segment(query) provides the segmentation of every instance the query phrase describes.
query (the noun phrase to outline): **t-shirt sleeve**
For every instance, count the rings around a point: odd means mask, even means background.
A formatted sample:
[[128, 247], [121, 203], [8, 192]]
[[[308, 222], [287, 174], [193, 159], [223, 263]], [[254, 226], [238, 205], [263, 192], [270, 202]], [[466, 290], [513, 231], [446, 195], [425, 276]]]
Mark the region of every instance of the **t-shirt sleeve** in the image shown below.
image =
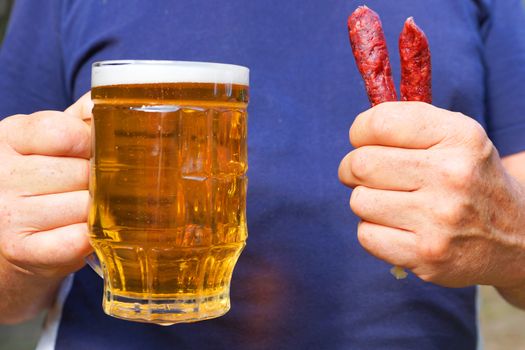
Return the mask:
[[12, 11], [7, 32], [0, 50], [0, 120], [12, 114], [29, 113], [47, 109], [63, 110], [70, 104], [63, 72], [63, 60], [61, 48], [60, 17], [60, 11], [61, 1], [49, 1], [17, 0]]
[[482, 23], [482, 32], [484, 36], [484, 53], [486, 68], [486, 80], [487, 132], [502, 157], [503, 156], [525, 151], [525, 10], [521, 0], [493, 0], [488, 4], [489, 12], [487, 19]]

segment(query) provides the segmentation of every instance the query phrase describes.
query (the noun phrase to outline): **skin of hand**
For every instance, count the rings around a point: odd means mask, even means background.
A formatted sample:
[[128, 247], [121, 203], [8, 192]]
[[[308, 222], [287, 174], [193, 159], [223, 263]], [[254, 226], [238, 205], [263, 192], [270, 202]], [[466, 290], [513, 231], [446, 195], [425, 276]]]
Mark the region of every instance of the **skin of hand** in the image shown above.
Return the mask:
[[501, 294], [518, 306], [525, 307], [525, 189], [516, 178], [525, 178], [525, 167], [515, 169], [518, 174], [510, 175], [506, 170], [495, 148], [480, 124], [468, 117], [420, 102], [388, 102], [376, 106], [358, 115], [350, 130], [350, 139], [355, 149], [346, 155], [339, 166], [339, 178], [342, 183], [354, 189], [350, 199], [350, 207], [362, 220], [358, 227], [358, 238], [362, 246], [373, 255], [391, 264], [408, 268], [421, 279], [448, 287], [461, 287], [479, 284], [493, 285], [501, 291], [508, 291], [510, 295]]
[[31, 114], [10, 116], [0, 122], [0, 225], [0, 317], [0, 323], [17, 323], [33, 317], [52, 304], [59, 285], [65, 276], [81, 268], [84, 264], [84, 258], [92, 252], [87, 233], [88, 191], [89, 160], [91, 151], [90, 122], [92, 105], [89, 92], [65, 111], [44, 111]]

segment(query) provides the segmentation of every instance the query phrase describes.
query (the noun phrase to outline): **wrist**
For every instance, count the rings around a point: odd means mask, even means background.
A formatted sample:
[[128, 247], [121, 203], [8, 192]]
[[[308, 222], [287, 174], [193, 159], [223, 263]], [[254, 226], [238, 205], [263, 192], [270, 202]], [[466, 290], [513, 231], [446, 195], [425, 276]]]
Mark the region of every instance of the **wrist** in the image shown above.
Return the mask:
[[3, 296], [0, 299], [0, 324], [16, 324], [30, 319], [36, 316], [42, 311], [51, 306], [54, 300], [57, 291], [63, 278], [47, 278], [30, 272], [10, 263], [0, 255], [0, 294]]
[[525, 283], [511, 287], [495, 287], [499, 294], [509, 303], [519, 308], [525, 309]]
[[509, 174], [508, 177], [513, 186], [513, 192], [516, 196], [516, 199], [519, 204], [514, 217], [517, 229], [514, 232], [514, 237], [511, 241], [518, 247], [518, 251], [512, 259], [513, 261], [511, 268], [507, 270], [510, 275], [509, 283], [505, 285], [496, 285], [494, 286], [502, 297], [515, 306], [525, 309], [525, 184]]
[[[503, 247], [509, 248], [501, 258], [504, 263], [501, 267], [502, 278], [508, 282], [503, 285], [495, 285], [496, 288], [504, 290], [512, 290], [521, 287], [525, 287], [525, 183], [522, 183], [510, 174], [506, 173], [506, 180], [510, 197], [510, 202], [515, 203], [512, 205], [504, 206], [507, 215], [506, 219], [499, 218], [491, 221], [500, 222], [494, 233], [499, 237]], [[500, 217], [506, 213], [499, 212]]]

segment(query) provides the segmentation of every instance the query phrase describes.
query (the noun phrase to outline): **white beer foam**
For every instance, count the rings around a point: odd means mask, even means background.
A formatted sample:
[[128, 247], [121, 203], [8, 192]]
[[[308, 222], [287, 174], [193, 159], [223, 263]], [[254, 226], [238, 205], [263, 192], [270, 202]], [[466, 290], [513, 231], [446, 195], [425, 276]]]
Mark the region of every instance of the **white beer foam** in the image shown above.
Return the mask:
[[94, 63], [92, 69], [92, 87], [129, 84], [166, 83], [177, 83], [181, 82], [198, 83], [213, 83], [249, 85], [249, 69], [245, 67], [236, 65], [216, 63], [180, 61], [116, 60], [114, 61], [104, 61]]

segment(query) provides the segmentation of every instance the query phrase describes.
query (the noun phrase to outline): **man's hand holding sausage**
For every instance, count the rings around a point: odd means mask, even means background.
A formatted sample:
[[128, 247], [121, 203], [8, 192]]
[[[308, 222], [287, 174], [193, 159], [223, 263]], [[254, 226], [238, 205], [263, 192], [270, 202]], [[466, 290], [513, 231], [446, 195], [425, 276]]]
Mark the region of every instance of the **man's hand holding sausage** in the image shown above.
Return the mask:
[[517, 180], [507, 173], [496, 150], [480, 125], [474, 120], [463, 115], [434, 107], [428, 104], [416, 102], [387, 102], [368, 110], [357, 117], [350, 130], [350, 139], [355, 149], [342, 160], [339, 170], [339, 178], [345, 185], [354, 188], [350, 200], [351, 208], [362, 220], [358, 228], [358, 238], [363, 247], [372, 254], [394, 265], [405, 267], [424, 280], [450, 287], [460, 287], [478, 284], [494, 285], [512, 303], [525, 307], [525, 189]]

